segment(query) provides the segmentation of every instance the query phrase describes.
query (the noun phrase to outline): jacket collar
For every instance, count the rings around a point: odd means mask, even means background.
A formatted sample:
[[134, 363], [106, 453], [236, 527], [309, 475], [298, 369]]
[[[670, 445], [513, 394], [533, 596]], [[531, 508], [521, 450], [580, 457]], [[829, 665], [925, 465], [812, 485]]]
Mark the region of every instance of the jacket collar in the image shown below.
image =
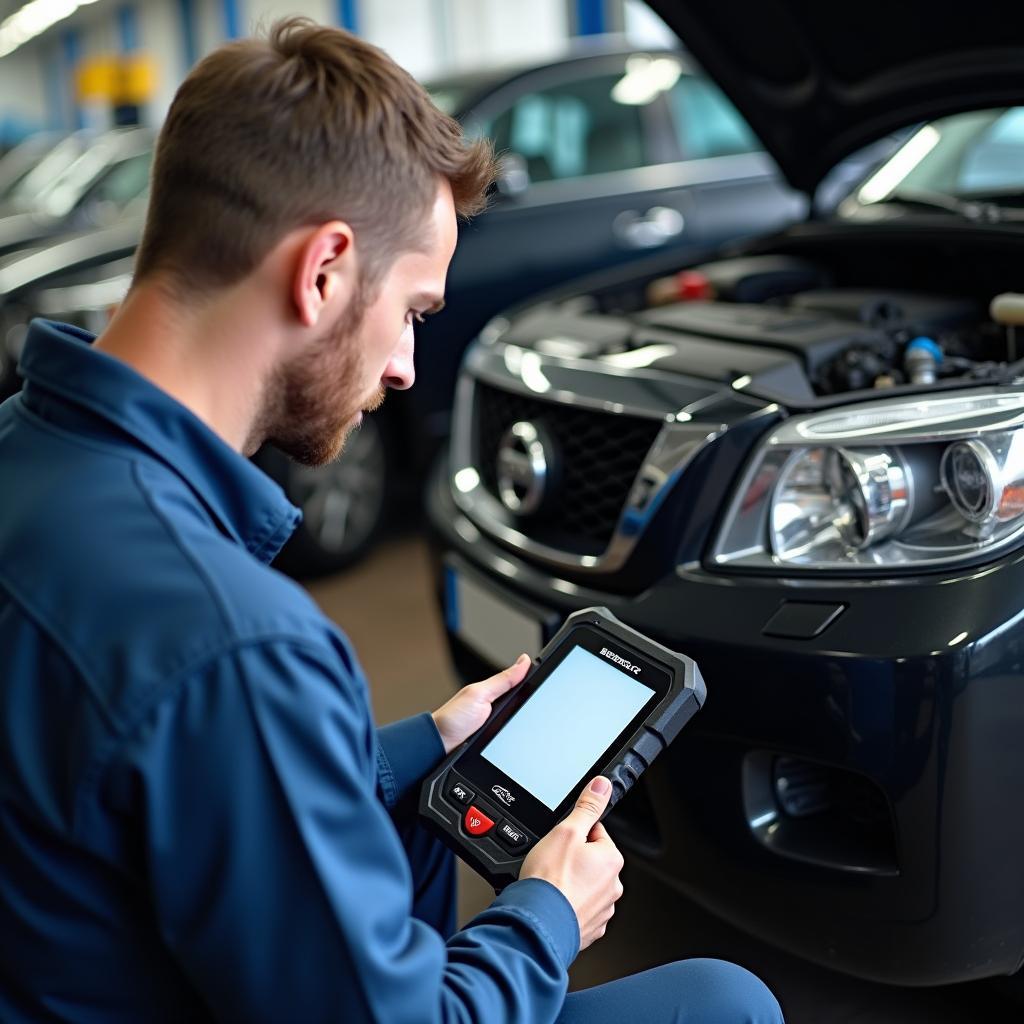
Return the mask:
[[18, 369], [26, 379], [24, 401], [32, 409], [42, 391], [59, 399], [47, 404], [47, 417], [59, 424], [62, 406], [83, 408], [128, 436], [178, 474], [193, 491], [227, 535], [265, 562], [271, 561], [294, 530], [302, 516], [274, 481], [232, 448], [183, 405], [121, 361], [91, 346], [95, 336], [76, 327], [37, 319], [31, 325]]

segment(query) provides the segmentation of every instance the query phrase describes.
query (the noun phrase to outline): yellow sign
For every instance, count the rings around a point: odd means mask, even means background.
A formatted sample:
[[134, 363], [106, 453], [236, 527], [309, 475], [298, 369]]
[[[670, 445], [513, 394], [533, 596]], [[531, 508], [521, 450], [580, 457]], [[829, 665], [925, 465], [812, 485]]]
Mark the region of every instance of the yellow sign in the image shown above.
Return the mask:
[[83, 60], [78, 66], [76, 73], [76, 97], [78, 102], [83, 104], [106, 101], [113, 105], [140, 105], [151, 99], [155, 91], [157, 78], [155, 61], [143, 52], [120, 56], [99, 56]]

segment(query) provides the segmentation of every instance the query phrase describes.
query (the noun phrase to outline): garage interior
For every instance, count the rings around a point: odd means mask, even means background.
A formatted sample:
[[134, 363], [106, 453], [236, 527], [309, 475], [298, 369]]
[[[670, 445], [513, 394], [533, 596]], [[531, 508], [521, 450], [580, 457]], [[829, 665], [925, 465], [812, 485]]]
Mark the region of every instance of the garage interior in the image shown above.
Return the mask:
[[[347, 30], [380, 47], [421, 82], [470, 135], [491, 137], [503, 158], [490, 209], [461, 231], [443, 314], [416, 329], [418, 388], [388, 398], [333, 467], [312, 474], [266, 448], [253, 459], [304, 512], [303, 528], [277, 562], [351, 640], [368, 679], [375, 718], [382, 725], [440, 706], [466, 681], [466, 665], [502, 662], [500, 637], [487, 652], [463, 638], [452, 614], [451, 580], [484, 577], [548, 638], [561, 604], [540, 608], [525, 579], [567, 603], [599, 591], [643, 605], [659, 576], [687, 580], [735, 572], [748, 584], [781, 567], [787, 586], [756, 606], [758, 643], [764, 618], [791, 603], [816, 618], [763, 630], [770, 653], [814, 650], [830, 663], [820, 721], [844, 723], [836, 750], [864, 740], [864, 759], [836, 757], [848, 778], [871, 775], [872, 738], [888, 729], [909, 746], [949, 723], [900, 720], [899, 693], [873, 719], [849, 697], [855, 657], [827, 629], [856, 612], [805, 574], [819, 550], [828, 575], [832, 548], [803, 532], [785, 547], [751, 465], [799, 508], [804, 478], [760, 449], [759, 419], [788, 405], [814, 425], [870, 388], [925, 401], [912, 387], [957, 387], [952, 368], [980, 389], [1019, 386], [1018, 326], [1024, 323], [1011, 242], [983, 237], [967, 258], [930, 233], [907, 248], [879, 246], [878, 271], [855, 270], [871, 222], [898, 233], [902, 217], [882, 211], [897, 173], [924, 174], [930, 152], [957, 133], [951, 119], [976, 109], [952, 103], [945, 122], [922, 113], [848, 150], [828, 175], [808, 170], [811, 198], [780, 171], [731, 87], [706, 86], [704, 68], [667, 22], [673, 3], [638, 0], [137, 0], [0, 0], [0, 401], [17, 402], [18, 362], [31, 318], [41, 316], [100, 333], [125, 297], [144, 217], [153, 140], [188, 69], [222, 43], [263, 31], [278, 18], [297, 14]], [[718, 957], [744, 966], [768, 983], [792, 1024], [967, 1024], [1022, 1020], [1023, 981], [967, 957], [959, 984], [888, 985], [796, 955], [701, 906], [644, 859], [627, 849], [623, 898], [606, 935], [569, 969], [573, 991], [689, 957]], [[947, 524], [957, 503], [954, 451], [990, 472], [992, 447], [937, 430], [904, 476], [921, 480], [913, 512], [888, 504], [849, 548], [834, 575], [857, 586], [888, 557], [874, 554], [924, 507]], [[1015, 195], [1010, 214], [979, 191], [1024, 159], [1024, 116], [994, 89], [976, 107], [999, 112], [994, 123], [962, 127], [989, 133], [975, 170], [978, 200], [923, 186], [905, 201], [924, 217], [964, 216], [971, 229], [1010, 235], [1023, 219]], [[513, 421], [541, 422], [559, 395], [562, 451], [541, 474], [576, 495], [559, 506], [499, 470]], [[1016, 564], [1019, 479], [1000, 461], [1004, 497], [953, 541], [958, 581], [987, 576], [982, 546], [992, 540], [992, 562]], [[1005, 630], [959, 632], [957, 607], [930, 662], [928, 685], [960, 695], [949, 660], [965, 640], [963, 659], [1015, 694], [1022, 663], [1014, 640], [997, 668], [984, 668], [985, 645]], [[628, 383], [658, 372], [680, 378], [659, 400], [678, 399], [674, 455], [711, 424], [680, 461], [653, 465], [662, 422], [645, 404], [657, 388]], [[598, 427], [567, 382], [591, 361], [623, 388], [603, 409], [624, 415], [616, 427]], [[681, 558], [691, 530], [666, 521], [661, 501], [691, 467], [705, 473], [687, 493], [717, 547], [697, 537], [698, 556]], [[877, 469], [848, 452], [870, 440], [813, 449], [804, 470], [826, 481], [829, 472], [877, 479]], [[714, 475], [699, 459], [728, 431], [737, 439], [726, 463], [729, 502], [705, 511], [697, 489]], [[931, 850], [943, 822], [914, 836], [890, 819], [907, 782], [872, 779], [892, 841]], [[493, 890], [460, 861], [458, 921], [465, 925], [494, 899]], [[901, 662], [864, 642], [864, 681], [898, 689]], [[845, 898], [862, 879], [900, 876], [873, 848], [836, 885]], [[839, 212], [858, 255], [804, 225], [780, 246], [775, 233]], [[511, 439], [520, 465], [552, 447], [543, 430]], [[649, 528], [669, 554], [658, 569], [645, 560], [642, 536]], [[739, 356], [747, 331], [774, 332], [775, 340]], [[943, 265], [931, 290], [917, 280], [930, 258]], [[683, 122], [704, 112], [711, 127], [686, 139]], [[484, 554], [468, 571], [452, 536]], [[730, 302], [745, 304], [744, 325], [724, 324]], [[490, 445], [493, 480], [470, 460]], [[776, 450], [797, 451], [779, 416]], [[828, 469], [812, 462], [824, 450], [846, 453]], [[91, 153], [105, 168], [79, 187]], [[622, 478], [610, 495], [597, 465]], [[823, 740], [816, 738], [803, 764], [817, 765]], [[37, 198], [26, 234], [14, 223]], [[920, 440], [898, 432], [886, 452]], [[764, 517], [757, 543], [745, 513]], [[512, 103], [522, 75], [537, 79]], [[910, 774], [935, 768], [923, 753]], [[884, 467], [888, 490], [902, 465]], [[505, 371], [522, 386], [501, 392]], [[993, 297], [976, 282], [991, 272]], [[960, 739], [952, 726], [935, 747]]]

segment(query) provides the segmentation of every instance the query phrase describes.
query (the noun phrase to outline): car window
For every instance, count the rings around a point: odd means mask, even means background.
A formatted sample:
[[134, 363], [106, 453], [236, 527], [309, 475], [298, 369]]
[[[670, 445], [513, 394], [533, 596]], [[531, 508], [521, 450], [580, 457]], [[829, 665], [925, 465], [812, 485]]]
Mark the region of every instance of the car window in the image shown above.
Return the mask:
[[1018, 107], [1007, 110], [999, 116], [966, 153], [962, 162], [956, 190], [961, 194], [1007, 190], [1024, 190], [1024, 108]]
[[152, 155], [149, 151], [126, 159], [116, 164], [103, 174], [84, 196], [82, 202], [93, 202], [111, 205], [120, 209], [141, 195], [148, 185], [149, 173]]
[[683, 153], [688, 160], [732, 155], [761, 151], [763, 147], [740, 114], [720, 90], [707, 80], [691, 76], [682, 76], [667, 93], [668, 103]]
[[605, 74], [563, 83], [521, 96], [512, 106], [483, 127], [483, 133], [491, 137], [499, 153], [511, 151], [524, 158], [531, 182], [535, 183], [631, 169], [648, 164], [643, 121], [645, 104], [620, 102], [613, 97], [613, 91], [622, 78], [622, 74]]

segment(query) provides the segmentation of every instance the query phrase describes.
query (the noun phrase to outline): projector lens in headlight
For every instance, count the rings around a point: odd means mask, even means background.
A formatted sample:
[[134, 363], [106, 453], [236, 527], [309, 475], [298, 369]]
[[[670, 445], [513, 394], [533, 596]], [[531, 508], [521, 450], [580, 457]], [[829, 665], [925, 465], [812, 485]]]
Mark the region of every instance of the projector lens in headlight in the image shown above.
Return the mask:
[[807, 570], [879, 571], [944, 565], [984, 557], [1013, 543], [1024, 543], [1024, 389], [982, 388], [925, 400], [892, 398], [793, 417], [771, 432], [750, 464], [724, 520], [711, 556], [718, 565]]
[[862, 550], [896, 532], [904, 523], [911, 507], [909, 474], [896, 453], [886, 450], [859, 450], [840, 448], [814, 448], [795, 452], [780, 474], [770, 512], [771, 549], [779, 557], [800, 560], [822, 547], [836, 554], [843, 549]]
[[943, 455], [941, 467], [942, 484], [949, 495], [952, 504], [964, 518], [985, 532], [999, 523], [1012, 521], [1024, 514], [1024, 433], [1009, 432], [984, 438], [959, 441], [949, 446]]
[[976, 441], [962, 441], [950, 446], [943, 457], [941, 472], [943, 484], [957, 510], [970, 522], [980, 523], [991, 517], [995, 511], [993, 469], [990, 455], [982, 444]]

